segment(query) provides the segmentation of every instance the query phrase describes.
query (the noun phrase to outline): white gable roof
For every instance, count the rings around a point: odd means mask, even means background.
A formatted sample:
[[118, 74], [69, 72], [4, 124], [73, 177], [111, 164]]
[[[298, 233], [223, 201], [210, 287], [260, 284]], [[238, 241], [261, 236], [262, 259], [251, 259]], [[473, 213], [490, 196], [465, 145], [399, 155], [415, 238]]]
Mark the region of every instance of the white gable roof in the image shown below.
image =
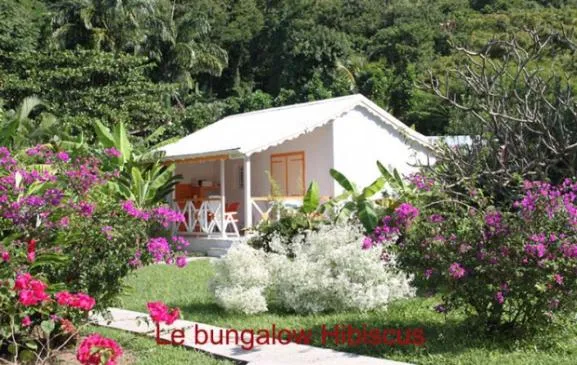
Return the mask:
[[363, 107], [376, 116], [385, 123], [402, 133], [412, 140], [432, 150], [432, 145], [426, 137], [410, 128], [362, 95], [355, 95], [347, 96], [251, 112], [228, 116], [173, 143], [159, 149], [165, 152], [164, 160], [175, 160], [225, 154], [231, 156], [248, 156], [302, 135], [326, 124], [357, 107]]

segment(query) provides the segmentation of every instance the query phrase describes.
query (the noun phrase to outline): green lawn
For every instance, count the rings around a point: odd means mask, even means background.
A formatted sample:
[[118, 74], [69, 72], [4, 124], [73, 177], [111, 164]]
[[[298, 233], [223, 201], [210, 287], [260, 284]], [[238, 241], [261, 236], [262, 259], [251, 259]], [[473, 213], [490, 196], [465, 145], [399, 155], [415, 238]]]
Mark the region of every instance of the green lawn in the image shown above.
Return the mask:
[[[438, 303], [434, 298], [417, 298], [396, 303], [390, 306], [388, 311], [378, 311], [366, 313], [340, 313], [303, 316], [283, 312], [273, 308], [269, 313], [257, 315], [245, 315], [226, 313], [215, 304], [208, 290], [207, 283], [213, 272], [209, 260], [199, 260], [191, 263], [183, 269], [165, 265], [154, 265], [141, 269], [126, 281], [133, 289], [123, 296], [123, 308], [146, 312], [146, 302], [161, 299], [171, 306], [177, 306], [182, 310], [184, 319], [225, 327], [233, 327], [239, 329], [252, 328], [256, 329], [270, 328], [273, 323], [278, 327], [313, 329], [313, 339], [320, 339], [320, 328], [324, 323], [328, 328], [338, 324], [350, 324], [358, 328], [365, 324], [371, 328], [425, 328], [426, 346], [418, 347], [363, 346], [351, 347], [344, 345], [330, 347], [341, 350], [419, 364], [485, 364], [489, 363], [510, 364], [575, 364], [577, 357], [577, 332], [576, 328], [568, 329], [555, 340], [545, 341], [541, 340], [530, 342], [487, 340], [465, 325], [459, 316], [446, 318], [432, 311], [431, 307]], [[157, 354], [163, 359], [170, 358], [170, 364], [191, 364], [193, 359], [180, 362], [185, 352], [171, 348], [171, 354]], [[143, 351], [150, 346], [142, 346]], [[210, 363], [203, 360], [199, 364]], [[145, 350], [155, 352], [160, 350]]]

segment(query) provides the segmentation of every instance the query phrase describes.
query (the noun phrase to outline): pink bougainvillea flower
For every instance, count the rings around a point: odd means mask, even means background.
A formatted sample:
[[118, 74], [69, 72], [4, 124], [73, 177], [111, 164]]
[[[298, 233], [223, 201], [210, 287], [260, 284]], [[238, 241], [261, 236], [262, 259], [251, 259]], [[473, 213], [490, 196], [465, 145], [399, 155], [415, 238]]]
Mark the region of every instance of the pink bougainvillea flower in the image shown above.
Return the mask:
[[126, 200], [121, 203], [121, 206], [124, 211], [129, 215], [143, 220], [148, 220], [150, 217], [150, 213], [146, 212], [145, 210], [141, 210], [136, 207], [134, 202], [130, 200]]
[[59, 225], [62, 227], [68, 227], [69, 223], [70, 222], [69, 217], [62, 217], [59, 222]]
[[63, 162], [67, 162], [71, 159], [70, 158], [67, 152], [61, 151], [56, 154], [56, 158], [61, 161]]
[[187, 265], [186, 256], [179, 256], [176, 260], [176, 266], [180, 268], [182, 268], [186, 266]]
[[147, 248], [148, 252], [152, 255], [154, 261], [159, 262], [164, 261], [168, 259], [171, 252], [170, 246], [166, 238], [162, 237], [157, 237], [155, 238], [150, 238], [149, 243], [148, 241]]
[[110, 157], [114, 157], [116, 158], [121, 157], [121, 152], [116, 149], [117, 148], [112, 147], [110, 148], [108, 148], [104, 149], [105, 154], [109, 156]]
[[495, 298], [496, 300], [499, 304], [503, 304], [505, 300], [503, 293], [500, 291], [496, 293]]
[[94, 307], [96, 303], [95, 299], [88, 295], [83, 293], [72, 294], [66, 291], [62, 291], [55, 294], [55, 299], [59, 305], [79, 309], [85, 311], [90, 311]]
[[455, 279], [459, 279], [465, 276], [465, 270], [461, 265], [461, 264], [454, 262], [456, 263], [451, 264], [449, 268], [449, 274]]
[[19, 291], [27, 288], [32, 278], [31, 274], [27, 273], [23, 273], [25, 274], [18, 274], [15, 280], [15, 283], [14, 290]]
[[563, 276], [559, 274], [555, 274], [554, 277], [555, 282], [559, 285], [563, 285], [564, 281], [564, 280]]
[[63, 292], [58, 292], [54, 295], [56, 300], [59, 305], [64, 306], [68, 306], [71, 301], [73, 296], [67, 291], [61, 291]]
[[50, 296], [45, 292], [46, 286], [45, 284], [37, 280], [32, 280], [30, 283], [30, 288], [24, 289], [19, 291], [19, 301], [22, 305], [27, 306], [32, 306], [37, 305], [41, 303], [50, 299]]
[[158, 301], [159, 302], [151, 302], [147, 303], [147, 307], [151, 318], [154, 323], [165, 323], [168, 325], [172, 324], [176, 319], [180, 318], [180, 312], [178, 308], [174, 308], [170, 309], [167, 305], [162, 302]]
[[116, 341], [102, 336], [98, 334], [92, 334], [83, 340], [77, 351], [76, 357], [79, 362], [84, 365], [116, 365], [118, 359], [123, 353], [121, 348]]
[[22, 320], [21, 322], [22, 326], [27, 327], [31, 325], [32, 323], [32, 322], [29, 316], [25, 316]]

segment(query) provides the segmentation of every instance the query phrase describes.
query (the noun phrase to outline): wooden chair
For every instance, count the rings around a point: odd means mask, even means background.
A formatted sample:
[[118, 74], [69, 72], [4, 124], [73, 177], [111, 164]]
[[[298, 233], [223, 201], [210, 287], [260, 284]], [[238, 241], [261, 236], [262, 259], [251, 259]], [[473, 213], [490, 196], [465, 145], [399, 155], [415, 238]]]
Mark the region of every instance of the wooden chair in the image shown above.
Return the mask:
[[238, 214], [238, 210], [240, 206], [240, 202], [233, 202], [226, 204], [225, 211], [225, 232], [229, 225], [231, 225], [236, 236], [239, 237], [240, 235], [237, 224], [239, 220], [238, 220], [237, 216]]

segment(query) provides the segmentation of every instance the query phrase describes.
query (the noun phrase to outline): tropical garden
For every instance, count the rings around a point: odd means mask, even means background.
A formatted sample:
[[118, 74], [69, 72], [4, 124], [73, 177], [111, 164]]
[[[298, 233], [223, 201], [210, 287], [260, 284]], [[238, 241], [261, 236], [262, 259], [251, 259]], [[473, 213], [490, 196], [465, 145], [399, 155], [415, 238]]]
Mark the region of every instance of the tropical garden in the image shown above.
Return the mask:
[[[272, 324], [313, 329], [340, 324], [386, 328], [423, 328], [426, 340], [423, 346], [325, 344], [338, 350], [415, 363], [484, 364], [488, 362], [572, 364], [577, 356], [577, 179], [577, 79], [575, 66], [577, 3], [571, 0], [457, 0], [321, 1], [199, 0], [116, 1], [4, 0], [0, 6], [0, 362], [30, 364], [71, 363], [94, 364], [224, 363], [228, 361], [182, 348], [155, 345], [152, 340], [90, 325], [90, 313], [104, 313], [113, 306], [149, 313], [153, 322], [169, 324], [180, 318], [226, 327], [265, 329]], [[171, 226], [184, 218], [164, 202], [179, 179], [155, 151], [160, 146], [230, 114], [360, 92], [423, 134], [467, 134], [472, 142], [460, 146], [438, 145], [435, 165], [416, 167], [415, 174], [404, 177], [374, 161], [380, 177], [367, 187], [358, 187], [338, 170], [329, 171], [346, 193], [321, 204], [316, 182], [309, 186], [300, 209], [278, 207], [280, 219], [259, 224], [247, 244], [236, 245], [222, 260], [187, 262], [187, 241], [171, 234]]]

